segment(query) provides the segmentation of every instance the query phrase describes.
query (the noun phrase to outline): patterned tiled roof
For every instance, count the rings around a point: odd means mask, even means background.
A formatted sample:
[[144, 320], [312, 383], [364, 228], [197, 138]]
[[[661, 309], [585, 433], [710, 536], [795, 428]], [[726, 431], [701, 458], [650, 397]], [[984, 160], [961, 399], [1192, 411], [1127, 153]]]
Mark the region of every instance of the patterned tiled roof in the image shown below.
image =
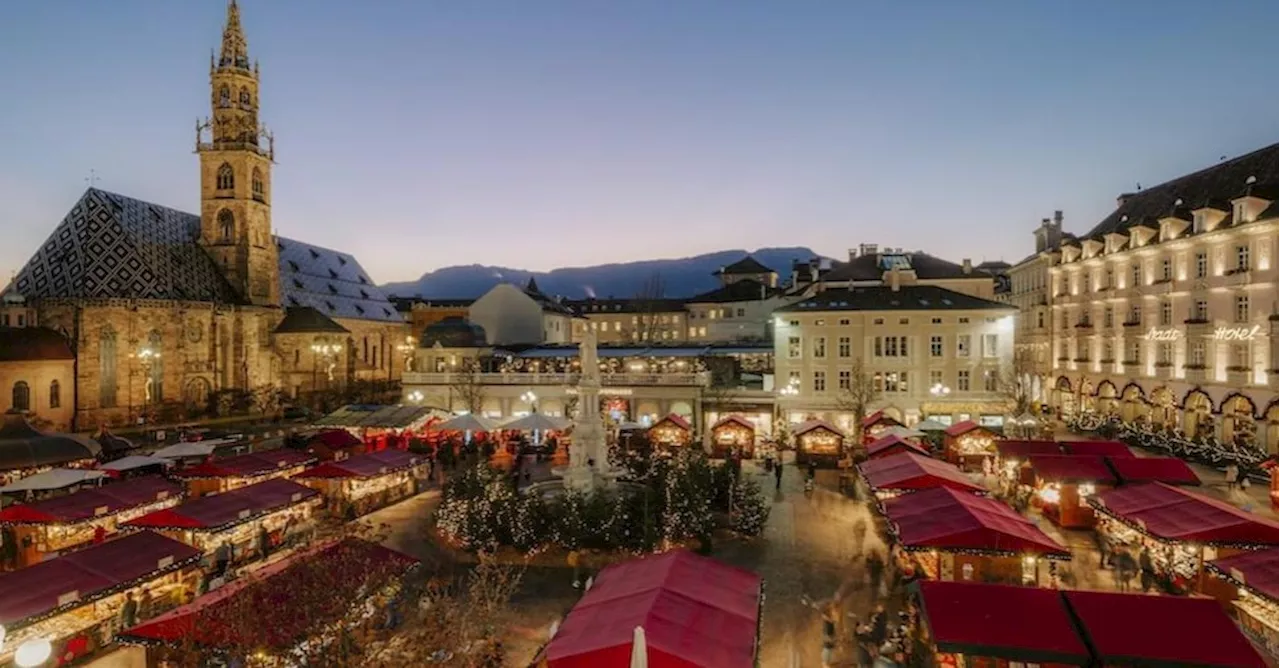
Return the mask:
[[[126, 298], [238, 303], [246, 301], [224, 277], [210, 256], [197, 243], [200, 231], [199, 216], [90, 187], [17, 276], [16, 290], [28, 298]], [[394, 307], [351, 255], [278, 237], [283, 306], [309, 306], [330, 317], [391, 321], [401, 321]]]

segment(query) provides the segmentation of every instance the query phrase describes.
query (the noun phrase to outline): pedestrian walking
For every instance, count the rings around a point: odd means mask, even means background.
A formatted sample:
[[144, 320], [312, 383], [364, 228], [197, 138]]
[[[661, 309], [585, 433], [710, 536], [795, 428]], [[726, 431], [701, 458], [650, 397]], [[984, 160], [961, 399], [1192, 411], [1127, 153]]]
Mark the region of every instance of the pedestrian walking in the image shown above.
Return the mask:
[[121, 609], [121, 613], [120, 620], [122, 629], [128, 629], [133, 627], [137, 623], [138, 607], [138, 603], [135, 599], [132, 592], [128, 592], [124, 603]]
[[873, 596], [879, 596], [881, 592], [881, 587], [885, 564], [883, 559], [878, 550], [873, 552], [867, 556], [867, 570], [870, 588]]
[[225, 575], [233, 556], [233, 551], [229, 542], [225, 541], [215, 550], [215, 558], [216, 572], [220, 578]]
[[780, 491], [783, 474], [783, 469], [780, 460], [774, 469], [775, 483], [775, 491]]
[[1154, 566], [1149, 549], [1145, 545], [1140, 554], [1139, 560], [1140, 578], [1140, 584], [1144, 593], [1149, 591], [1155, 583], [1155, 571]]
[[855, 520], [852, 533], [853, 537], [854, 549], [855, 554], [861, 553], [867, 530], [867, 522], [865, 516], [859, 515], [859, 517]]
[[828, 668], [832, 663], [836, 646], [836, 617], [838, 613], [838, 607], [836, 603], [832, 601], [824, 610], [822, 618], [822, 663], [824, 668]]

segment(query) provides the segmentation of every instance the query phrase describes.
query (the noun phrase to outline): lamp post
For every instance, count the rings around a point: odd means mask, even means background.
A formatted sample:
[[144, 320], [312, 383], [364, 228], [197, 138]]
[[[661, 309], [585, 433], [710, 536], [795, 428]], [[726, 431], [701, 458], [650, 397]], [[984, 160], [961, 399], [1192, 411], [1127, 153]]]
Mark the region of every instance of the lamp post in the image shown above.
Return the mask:
[[529, 390], [520, 395], [520, 399], [530, 405], [530, 413], [533, 414], [537, 413], [537, 406], [536, 402], [538, 398], [536, 394], [531, 390]]
[[417, 404], [421, 404], [424, 398], [424, 394], [420, 391], [414, 390], [407, 395], [407, 397], [412, 403]]
[[152, 364], [161, 357], [160, 352], [152, 349], [146, 345], [138, 351], [137, 357], [142, 367], [144, 374], [144, 395], [143, 422], [147, 421], [149, 407], [154, 385], [153, 379], [151, 375]]
[[404, 359], [404, 371], [409, 372], [413, 371], [414, 353], [416, 346], [416, 339], [412, 336], [406, 336], [403, 344], [397, 345], [397, 349], [402, 355]]
[[[929, 390], [930, 395], [936, 400], [944, 399], [951, 394], [951, 388], [941, 383], [935, 383]], [[925, 417], [929, 417], [927, 414]]]
[[[774, 435], [775, 441], [785, 441], [786, 437], [785, 426], [787, 423], [785, 416], [785, 410], [780, 402], [775, 401]], [[787, 385], [777, 390], [778, 399], [787, 399], [796, 397], [799, 393], [799, 378], [791, 378]], [[786, 442], [780, 442], [779, 446], [785, 446]]]

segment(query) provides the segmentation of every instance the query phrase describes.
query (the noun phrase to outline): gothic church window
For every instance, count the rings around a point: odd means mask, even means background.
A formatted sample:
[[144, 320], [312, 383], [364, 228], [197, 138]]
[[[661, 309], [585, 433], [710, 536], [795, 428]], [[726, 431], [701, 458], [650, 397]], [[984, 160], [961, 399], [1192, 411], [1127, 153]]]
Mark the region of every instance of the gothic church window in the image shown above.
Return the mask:
[[221, 209], [217, 216], [217, 220], [220, 240], [225, 243], [231, 242], [234, 236], [235, 228], [235, 220], [234, 215], [229, 209]]
[[219, 106], [224, 107], [230, 106], [231, 95], [229, 87], [225, 86], [222, 86], [219, 92]]
[[218, 190], [229, 190], [234, 188], [234, 172], [232, 168], [229, 164], [224, 163], [218, 169], [216, 181], [216, 186]]
[[60, 407], [60, 384], [58, 380], [54, 380], [50, 382], [49, 397], [49, 408], [54, 409]]
[[98, 352], [99, 356], [99, 405], [104, 408], [116, 407], [117, 383], [117, 340], [115, 332], [109, 326], [100, 333]]
[[251, 96], [248, 90], [242, 89], [240, 92], [240, 102], [241, 106], [246, 107], [251, 107], [252, 101]]
[[161, 354], [163, 345], [163, 338], [160, 332], [152, 330], [148, 338], [148, 348], [155, 354], [149, 366], [148, 389], [148, 400], [154, 403], [160, 403], [163, 399], [163, 358]]
[[263, 180], [261, 171], [257, 168], [254, 168], [252, 172], [252, 177], [251, 181], [252, 193], [255, 199], [261, 200], [265, 195], [265, 185]]
[[12, 409], [19, 411], [30, 411], [30, 389], [28, 385], [25, 381], [18, 381], [13, 385], [12, 392]]

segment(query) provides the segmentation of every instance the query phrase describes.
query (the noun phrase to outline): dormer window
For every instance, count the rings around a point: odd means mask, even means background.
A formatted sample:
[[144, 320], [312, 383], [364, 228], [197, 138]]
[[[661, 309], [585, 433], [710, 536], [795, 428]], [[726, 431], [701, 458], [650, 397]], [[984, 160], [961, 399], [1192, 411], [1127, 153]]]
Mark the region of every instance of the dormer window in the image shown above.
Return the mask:
[[300, 272], [300, 267], [295, 261], [289, 260], [287, 262], [292, 272]]
[[338, 294], [338, 291], [335, 286], [331, 283], [326, 285], [331, 294], [336, 295]]
[[346, 259], [339, 255], [337, 258], [340, 265], [345, 266], [347, 263]]
[[1205, 214], [1204, 210], [1198, 210], [1193, 213], [1193, 232], [1197, 234], [1204, 232], [1206, 227]]
[[337, 272], [330, 268], [328, 272], [331, 278], [335, 279], [339, 278]]
[[1233, 206], [1233, 224], [1240, 224], [1250, 222], [1248, 219], [1248, 209], [1246, 203], [1243, 201], [1237, 201]]
[[309, 249], [309, 252], [313, 260], [314, 259], [319, 259], [320, 255], [317, 251], [313, 249]]

